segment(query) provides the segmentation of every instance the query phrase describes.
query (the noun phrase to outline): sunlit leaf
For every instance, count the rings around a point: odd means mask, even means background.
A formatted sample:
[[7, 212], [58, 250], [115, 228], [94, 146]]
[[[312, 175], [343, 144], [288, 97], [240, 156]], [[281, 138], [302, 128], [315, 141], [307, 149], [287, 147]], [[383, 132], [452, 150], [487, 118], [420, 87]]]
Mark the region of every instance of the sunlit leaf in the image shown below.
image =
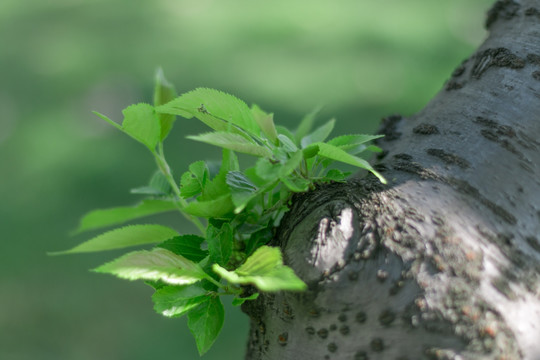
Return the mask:
[[207, 276], [201, 268], [195, 263], [180, 255], [177, 255], [170, 251], [162, 248], [155, 248], [150, 251], [142, 250], [129, 253], [122, 256], [93, 270], [100, 273], [108, 273], [127, 280], [151, 280], [155, 281], [160, 280], [166, 283], [174, 285], [182, 285], [191, 284], [201, 280]]
[[258, 249], [246, 260], [244, 264], [234, 271], [228, 271], [216, 264], [213, 265], [212, 269], [223, 278], [228, 281], [235, 284], [252, 284], [263, 291], [302, 290], [306, 289], [306, 284], [295, 275], [292, 269], [284, 265], [282, 259], [281, 252], [278, 248], [263, 246]]

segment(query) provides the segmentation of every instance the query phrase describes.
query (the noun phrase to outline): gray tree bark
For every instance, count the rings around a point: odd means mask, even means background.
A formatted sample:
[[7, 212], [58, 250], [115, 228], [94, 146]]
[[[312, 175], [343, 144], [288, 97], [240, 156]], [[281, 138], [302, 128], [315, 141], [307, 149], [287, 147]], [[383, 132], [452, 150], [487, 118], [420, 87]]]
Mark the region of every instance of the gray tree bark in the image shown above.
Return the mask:
[[348, 183], [323, 186], [310, 193], [297, 195], [273, 243], [283, 248], [285, 260], [310, 287], [306, 293], [263, 294], [257, 301], [245, 303], [243, 309], [252, 319], [246, 359], [521, 359], [540, 360], [540, 0], [506, 0], [497, 2], [488, 14], [486, 25], [491, 35], [476, 52], [456, 69], [442, 91], [418, 114], [407, 119], [395, 115], [384, 119], [381, 132], [387, 136], [379, 143], [386, 151], [378, 166], [390, 183], [384, 187], [371, 176], [351, 179]]

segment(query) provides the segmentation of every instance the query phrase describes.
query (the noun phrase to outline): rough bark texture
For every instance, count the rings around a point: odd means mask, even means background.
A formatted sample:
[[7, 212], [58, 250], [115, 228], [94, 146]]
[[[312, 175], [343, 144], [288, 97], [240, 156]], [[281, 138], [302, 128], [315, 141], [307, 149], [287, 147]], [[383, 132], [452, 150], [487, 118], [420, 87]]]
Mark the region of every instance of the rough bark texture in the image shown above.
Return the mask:
[[386, 136], [380, 144], [386, 151], [378, 166], [390, 183], [385, 187], [372, 177], [353, 179], [345, 184], [330, 184], [311, 193], [298, 195], [274, 242], [283, 248], [286, 262], [310, 285], [306, 293], [263, 294], [257, 301], [245, 303], [243, 310], [251, 317], [251, 328], [246, 359], [520, 359], [539, 360], [540, 353], [540, 0], [498, 1], [488, 14], [486, 25], [491, 35], [477, 52], [459, 66], [443, 89], [422, 112], [408, 119], [392, 116], [384, 120], [382, 130]]

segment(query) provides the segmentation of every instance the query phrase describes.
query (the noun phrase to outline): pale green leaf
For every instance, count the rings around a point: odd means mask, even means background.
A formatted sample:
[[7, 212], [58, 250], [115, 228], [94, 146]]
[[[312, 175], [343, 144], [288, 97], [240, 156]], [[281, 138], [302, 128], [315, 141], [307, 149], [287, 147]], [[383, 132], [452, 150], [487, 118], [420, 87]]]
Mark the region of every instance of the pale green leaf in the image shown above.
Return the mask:
[[137, 188], [131, 190], [131, 193], [158, 196], [164, 196], [171, 195], [172, 191], [172, 187], [167, 179], [159, 169], [153, 175], [150, 181], [148, 186], [141, 187]]
[[304, 148], [314, 143], [322, 142], [329, 136], [333, 129], [336, 121], [332, 119], [311, 133], [307, 135], [301, 139], [301, 147]]
[[224, 319], [224, 309], [219, 297], [214, 297], [203, 303], [188, 313], [188, 326], [196, 341], [198, 351], [201, 356], [208, 351], [215, 341], [223, 325]]
[[232, 213], [234, 209], [234, 205], [231, 198], [231, 194], [225, 194], [213, 200], [203, 201], [193, 201], [188, 204], [184, 209], [185, 212], [191, 215], [208, 218], [221, 218]]
[[210, 133], [207, 133], [194, 136], [187, 136], [188, 139], [202, 142], [239, 152], [261, 157], [271, 157], [272, 153], [268, 148], [251, 142], [241, 135], [227, 132], [214, 132]]
[[385, 135], [372, 135], [356, 134], [351, 135], [344, 135], [333, 138], [326, 143], [336, 146], [341, 148], [345, 150], [355, 146], [361, 144], [383, 137]]
[[201, 250], [201, 244], [205, 239], [199, 236], [195, 235], [181, 235], [167, 240], [162, 243], [157, 245], [156, 247], [167, 249], [175, 254], [184, 256], [187, 259], [198, 263], [202, 260], [208, 255], [208, 250]]
[[174, 203], [170, 201], [160, 200], [146, 200], [133, 207], [118, 207], [106, 209], [102, 209], [94, 210], [84, 215], [80, 222], [79, 226], [75, 231], [75, 233], [79, 233], [104, 227], [119, 224], [142, 217], [169, 211], [176, 210], [176, 207]]
[[159, 225], [132, 225], [119, 228], [106, 232], [95, 237], [68, 250], [59, 252], [50, 253], [51, 255], [77, 253], [93, 252], [117, 249], [134, 246], [162, 242], [175, 236], [179, 236], [177, 232], [171, 228]]
[[311, 132], [311, 130], [313, 127], [314, 121], [316, 116], [320, 110], [320, 107], [317, 107], [311, 112], [305, 116], [304, 116], [295, 132], [295, 136], [294, 137], [296, 144], [300, 145], [300, 143], [301, 139]]
[[177, 285], [185, 285], [194, 283], [203, 279], [208, 276], [204, 272], [198, 265], [182, 256], [162, 248], [155, 248], [150, 251], [142, 250], [129, 253], [122, 256], [93, 270], [100, 273], [108, 273], [124, 279], [133, 280], [151, 280], [155, 281], [160, 280], [168, 284]]
[[289, 139], [286, 135], [280, 134], [279, 133], [278, 138], [282, 146], [285, 151], [291, 153], [291, 152], [295, 152], [299, 149], [298, 148], [294, 143], [294, 142]]
[[[176, 92], [174, 86], [167, 81], [164, 76], [163, 72], [161, 68], [159, 68], [156, 73], [155, 79], [154, 98], [154, 106], [159, 106], [168, 103], [176, 97]], [[172, 128], [173, 124], [175, 120], [175, 115], [170, 114], [158, 113], [157, 116], [160, 123], [160, 140], [164, 140]]]
[[231, 128], [230, 123], [255, 136], [259, 136], [260, 129], [256, 122], [250, 109], [243, 101], [233, 96], [214, 89], [202, 88], [198, 88], [190, 92], [186, 93], [166, 104], [157, 108], [157, 112], [179, 115], [188, 118], [195, 117], [202, 121], [216, 131], [226, 131]]
[[243, 304], [244, 302], [254, 300], [258, 298], [259, 297], [259, 293], [255, 293], [247, 297], [235, 297], [232, 301], [232, 305], [235, 306], [239, 306]]
[[96, 111], [93, 111], [94, 114], [114, 127], [121, 131], [123, 131], [122, 127], [118, 124], [106, 116]]
[[384, 184], [386, 184], [386, 181], [383, 176], [376, 171], [371, 166], [367, 161], [356, 156], [352, 155], [341, 149], [335, 146], [329, 144], [323, 143], [319, 143], [315, 144], [319, 147], [318, 155], [326, 158], [341, 162], [365, 169], [371, 172], [378, 177], [380, 181]]
[[123, 110], [124, 119], [122, 123], [122, 128], [124, 132], [131, 136], [131, 137], [147, 146], [151, 152], [155, 152], [155, 148], [160, 140], [161, 131], [159, 119], [158, 118], [153, 107], [148, 104], [141, 103], [139, 104], [131, 105]]
[[290, 140], [296, 144], [299, 144], [299, 142], [297, 142], [296, 143], [294, 134], [288, 129], [285, 127], [280, 125], [276, 125], [276, 129], [277, 133], [283, 135], [287, 136]]
[[165, 286], [160, 288], [153, 294], [152, 299], [154, 303], [154, 309], [156, 312], [168, 317], [180, 317], [187, 313], [202, 303], [209, 300], [208, 291], [197, 284], [191, 284], [193, 285], [173, 286]]
[[254, 118], [257, 123], [263, 132], [266, 136], [272, 143], [276, 144], [277, 140], [277, 132], [274, 123], [273, 118], [273, 114], [268, 114], [261, 110], [257, 105], [253, 104], [251, 110]]
[[233, 271], [229, 271], [216, 264], [213, 265], [212, 269], [225, 280], [235, 284], [252, 284], [262, 291], [301, 290], [305, 290], [307, 287], [305, 283], [296, 276], [291, 268], [283, 265], [281, 252], [278, 248], [266, 246], [261, 246], [239, 268]]

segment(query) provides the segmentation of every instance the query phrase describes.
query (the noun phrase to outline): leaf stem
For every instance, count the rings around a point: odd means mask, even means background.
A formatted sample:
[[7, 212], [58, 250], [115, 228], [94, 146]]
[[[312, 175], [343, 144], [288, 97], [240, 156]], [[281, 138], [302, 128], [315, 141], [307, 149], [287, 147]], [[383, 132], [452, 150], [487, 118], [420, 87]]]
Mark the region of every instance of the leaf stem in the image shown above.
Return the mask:
[[165, 158], [163, 148], [163, 143], [159, 141], [158, 149], [157, 153], [154, 153], [155, 158], [158, 167], [165, 177], [172, 188], [175, 194], [175, 204], [180, 212], [186, 219], [194, 224], [199, 230], [204, 237], [206, 233], [206, 227], [201, 223], [199, 219], [185, 212], [184, 209], [188, 204], [181, 196], [180, 190], [174, 179], [169, 166]]

